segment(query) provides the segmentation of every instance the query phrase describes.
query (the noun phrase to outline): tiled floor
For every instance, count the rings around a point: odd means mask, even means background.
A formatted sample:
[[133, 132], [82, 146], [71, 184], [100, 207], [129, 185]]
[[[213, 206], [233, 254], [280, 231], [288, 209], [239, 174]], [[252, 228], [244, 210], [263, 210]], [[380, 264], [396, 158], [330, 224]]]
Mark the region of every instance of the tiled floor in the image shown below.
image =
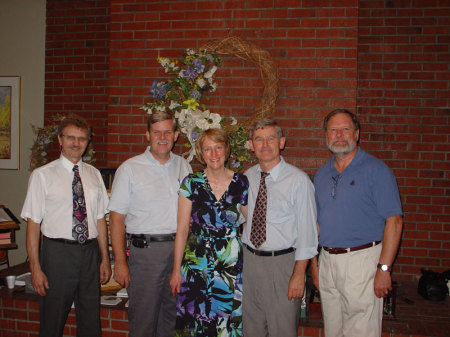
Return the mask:
[[[398, 337], [450, 337], [450, 296], [447, 296], [446, 300], [442, 302], [434, 302], [423, 299], [417, 292], [417, 282], [398, 282], [397, 293], [395, 307], [395, 317], [392, 319], [385, 319], [383, 322], [383, 337], [393, 336]], [[307, 336], [324, 337], [322, 318], [307, 318], [301, 320], [300, 326], [298, 332], [298, 336]]]

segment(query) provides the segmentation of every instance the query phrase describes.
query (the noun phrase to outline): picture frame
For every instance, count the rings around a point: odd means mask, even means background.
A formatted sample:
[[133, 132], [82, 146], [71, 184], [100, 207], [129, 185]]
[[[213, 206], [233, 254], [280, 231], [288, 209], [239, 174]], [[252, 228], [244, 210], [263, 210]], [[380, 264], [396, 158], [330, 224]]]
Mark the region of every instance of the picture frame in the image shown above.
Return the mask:
[[20, 165], [20, 90], [21, 80], [20, 76], [0, 76], [0, 169], [18, 170]]

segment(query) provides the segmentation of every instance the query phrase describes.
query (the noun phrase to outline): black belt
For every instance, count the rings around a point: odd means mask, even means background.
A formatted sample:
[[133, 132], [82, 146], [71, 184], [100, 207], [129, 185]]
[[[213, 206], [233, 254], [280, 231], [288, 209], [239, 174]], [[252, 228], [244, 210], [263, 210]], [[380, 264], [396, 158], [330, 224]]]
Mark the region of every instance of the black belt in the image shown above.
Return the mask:
[[138, 248], [144, 248], [148, 247], [149, 242], [153, 241], [156, 242], [161, 242], [174, 241], [175, 237], [175, 233], [171, 233], [173, 234], [156, 235], [142, 234], [127, 234], [133, 245], [134, 246]]
[[246, 244], [243, 245], [252, 253], [258, 256], [278, 256], [290, 253], [295, 251], [295, 248], [291, 247], [286, 249], [274, 251], [270, 251], [256, 250], [252, 248]]
[[381, 243], [381, 241], [374, 241], [369, 243], [354, 247], [348, 248], [333, 248], [322, 246], [322, 248], [330, 254], [343, 254], [355, 251], [362, 250], [368, 248], [373, 247]]
[[88, 245], [93, 242], [98, 240], [96, 238], [92, 239], [89, 239], [82, 243], [79, 242], [75, 240], [71, 240], [60, 238], [52, 238], [44, 236], [44, 238], [54, 241], [66, 244], [83, 246]]

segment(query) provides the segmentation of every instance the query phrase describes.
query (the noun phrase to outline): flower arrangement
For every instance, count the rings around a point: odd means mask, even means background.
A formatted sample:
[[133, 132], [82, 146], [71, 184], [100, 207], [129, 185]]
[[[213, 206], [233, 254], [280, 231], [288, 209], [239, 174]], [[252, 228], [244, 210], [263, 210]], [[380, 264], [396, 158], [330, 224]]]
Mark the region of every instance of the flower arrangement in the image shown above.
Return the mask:
[[167, 74], [171, 76], [171, 79], [163, 82], [154, 81], [149, 92], [153, 96], [153, 100], [140, 108], [150, 114], [154, 111], [173, 111], [180, 131], [187, 137], [187, 141], [184, 145], [190, 149], [183, 154], [189, 162], [193, 159], [195, 152], [195, 144], [201, 132], [213, 128], [221, 128], [228, 132], [231, 149], [230, 159], [227, 164], [238, 170], [242, 170], [244, 162], [251, 161], [246, 132], [242, 125], [237, 125], [237, 120], [233, 117], [226, 118], [219, 114], [210, 112], [201, 99], [210, 99], [209, 94], [216, 91], [217, 85], [214, 81], [214, 75], [221, 61], [214, 51], [209, 52], [205, 50], [187, 49], [181, 60], [171, 60], [167, 58], [158, 57], [158, 61]]
[[[59, 114], [52, 117], [52, 123], [40, 128], [33, 125], [32, 126], [33, 131], [36, 135], [36, 140], [31, 148], [30, 163], [30, 170], [34, 170], [34, 169], [44, 165], [48, 162], [47, 153], [49, 147], [55, 140], [57, 138], [59, 125], [65, 116]], [[95, 152], [91, 141], [89, 144], [84, 154], [83, 159], [84, 162], [91, 164], [95, 162], [94, 154]]]

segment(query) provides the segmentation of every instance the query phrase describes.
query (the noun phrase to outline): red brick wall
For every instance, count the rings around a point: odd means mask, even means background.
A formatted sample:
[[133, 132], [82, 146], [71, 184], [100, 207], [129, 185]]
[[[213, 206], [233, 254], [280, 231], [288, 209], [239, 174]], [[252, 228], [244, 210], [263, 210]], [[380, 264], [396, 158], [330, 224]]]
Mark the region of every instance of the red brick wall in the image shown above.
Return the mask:
[[[280, 89], [275, 117], [286, 130], [288, 142], [284, 155], [289, 161], [312, 174], [330, 156], [325, 147], [321, 125], [323, 116], [334, 108], [344, 107], [358, 113], [363, 123], [361, 146], [389, 164], [399, 181], [405, 213], [405, 231], [395, 271], [395, 278], [411, 279], [424, 265], [436, 270], [448, 269], [450, 265], [449, 204], [449, 82], [449, 5], [443, 1], [296, 0], [198, 1], [160, 1], [124, 0], [102, 1], [47, 0], [46, 118], [58, 112], [77, 112], [94, 122], [96, 135], [94, 139], [98, 167], [116, 167], [127, 158], [143, 151], [146, 145], [144, 136], [146, 115], [138, 108], [151, 97], [147, 92], [153, 80], [166, 80], [165, 73], [156, 61], [157, 56], [180, 57], [183, 49], [202, 46], [206, 41], [223, 37], [231, 32], [269, 51], [279, 67]], [[219, 88], [207, 105], [213, 112], [235, 116], [242, 120], [249, 116], [258, 102], [263, 88], [258, 70], [252, 63], [227, 55], [217, 73]], [[174, 152], [181, 153], [183, 148], [179, 144]]]
[[[17, 299], [0, 297], [0, 337], [34, 337], [39, 335], [39, 306], [36, 294], [34, 300], [24, 299]], [[113, 337], [128, 337], [129, 333], [128, 318], [127, 311], [102, 307], [100, 312], [102, 332], [102, 336]], [[75, 310], [71, 309], [64, 328], [63, 337], [76, 336], [76, 323]]]
[[101, 168], [106, 166], [105, 153], [106, 149], [108, 85], [109, 59], [109, 40], [110, 0], [97, 1], [84, 0], [68, 1], [48, 0], [47, 5], [46, 58], [45, 93], [45, 114], [46, 124], [51, 116], [58, 114], [76, 113], [88, 120], [93, 127], [95, 150], [96, 165]]
[[449, 141], [450, 89], [449, 63], [450, 59], [450, 6], [439, 6], [443, 1], [379, 1], [361, 0], [359, 5], [358, 84], [358, 113], [363, 121], [362, 146], [384, 161], [393, 169], [399, 184], [405, 215], [405, 228], [399, 256], [395, 266], [396, 276], [405, 276], [418, 273], [421, 266], [436, 270], [450, 269], [450, 173], [449, 169], [450, 149]]

